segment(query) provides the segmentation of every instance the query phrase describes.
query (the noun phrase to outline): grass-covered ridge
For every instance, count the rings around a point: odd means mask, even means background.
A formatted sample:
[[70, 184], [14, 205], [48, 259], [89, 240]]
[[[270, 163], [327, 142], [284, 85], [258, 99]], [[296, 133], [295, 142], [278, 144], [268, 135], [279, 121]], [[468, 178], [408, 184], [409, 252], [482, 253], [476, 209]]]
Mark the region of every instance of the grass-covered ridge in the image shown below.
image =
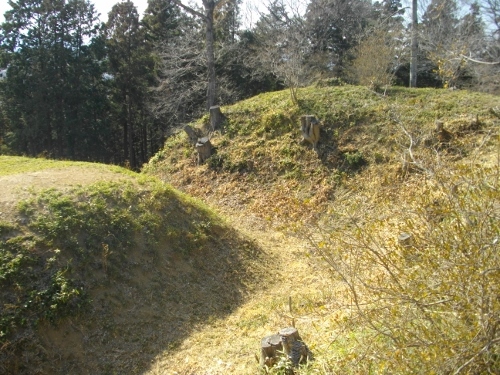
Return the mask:
[[[206, 211], [194, 211], [191, 215], [192, 222], [181, 222], [183, 207], [173, 190], [162, 185], [151, 186], [151, 191], [139, 189], [132, 184], [102, 182], [89, 187], [78, 188], [68, 193], [53, 189], [45, 190], [30, 198], [19, 202], [18, 206], [23, 225], [3, 224], [2, 233], [7, 239], [1, 243], [2, 257], [1, 280], [4, 284], [3, 293], [9, 293], [9, 308], [2, 317], [1, 336], [9, 335], [13, 328], [26, 324], [35, 326], [42, 319], [53, 321], [90, 302], [88, 292], [101, 282], [100, 277], [122, 277], [121, 273], [129, 267], [127, 256], [138, 246], [137, 239], [153, 252], [160, 241], [167, 241], [171, 247], [180, 253], [189, 254], [193, 243], [183, 239], [197, 236], [196, 240], [203, 246], [204, 233], [202, 224], [195, 229], [195, 223], [206, 221], [210, 225], [217, 225], [217, 220]], [[23, 235], [15, 235], [22, 231]]]
[[[227, 194], [234, 196], [229, 203], [241, 205], [252, 213], [279, 223], [285, 218], [308, 218], [326, 209], [333, 198], [337, 187], [342, 186], [360, 171], [367, 170], [376, 176], [369, 183], [395, 182], [408, 172], [407, 167], [418, 172], [420, 160], [432, 161], [438, 149], [443, 158], [462, 158], [478, 151], [477, 146], [484, 142], [480, 150], [486, 156], [496, 140], [495, 135], [499, 120], [498, 97], [464, 91], [393, 88], [384, 97], [362, 87], [348, 86], [325, 87], [313, 86], [298, 90], [299, 105], [292, 104], [288, 91], [263, 94], [222, 109], [227, 121], [211, 138], [217, 152], [202, 167], [196, 167], [194, 151], [183, 131], [168, 139], [163, 150], [150, 160], [144, 170], [169, 182], [187, 192], [215, 203], [228, 201]], [[305, 114], [314, 114], [323, 122], [318, 156], [308, 145], [301, 144], [299, 117]], [[434, 130], [436, 120], [443, 120], [445, 129], [453, 133], [453, 139], [443, 148]], [[206, 127], [208, 120], [207, 116], [194, 125], [200, 128]], [[204, 180], [211, 181], [212, 189], [206, 187]]]
[[[246, 295], [244, 270], [251, 270], [250, 263], [259, 256], [257, 248], [233, 232], [224, 221], [205, 205], [152, 178], [118, 171], [119, 179], [115, 181], [101, 180], [105, 165], [92, 169], [98, 182], [70, 187], [57, 186], [34, 189], [23, 193], [12, 216], [2, 218], [0, 225], [0, 297], [1, 305], [0, 328], [0, 373], [28, 372], [37, 364], [50, 373], [68, 373], [76, 363], [75, 349], [64, 345], [64, 339], [43, 341], [44, 333], [73, 335], [81, 331], [93, 337], [92, 344], [81, 348], [81, 355], [96, 357], [87, 364], [96, 373], [104, 373], [110, 368], [125, 373], [145, 366], [157, 351], [176, 344], [198, 322], [203, 322], [207, 317], [228, 314]], [[78, 180], [78, 173], [89, 173], [88, 165], [78, 170], [79, 164], [56, 164], [56, 168], [63, 168], [67, 181]], [[26, 170], [43, 170], [44, 163], [54, 169], [54, 162], [37, 160], [22, 159]], [[122, 346], [129, 351], [130, 345], [143, 348], [123, 361], [111, 354]], [[169, 322], [160, 340], [150, 338], [163, 330], [157, 326]], [[41, 354], [36, 347], [61, 344], [59, 351], [51, 347]], [[25, 363], [20, 353], [39, 353]], [[50, 356], [56, 353], [70, 353], [69, 357], [57, 360]], [[117, 343], [104, 338], [111, 334], [121, 336]], [[169, 310], [169, 315], [161, 320], [160, 312]], [[243, 270], [235, 277], [234, 269]], [[0, 162], [10, 161], [8, 157], [3, 157]], [[117, 172], [116, 167], [111, 167], [112, 174]]]
[[[359, 86], [323, 87], [315, 86], [299, 90], [298, 105], [294, 105], [286, 91], [261, 95], [222, 109], [227, 122], [210, 138], [217, 151], [203, 166], [197, 166], [193, 148], [183, 132], [171, 138], [144, 169], [182, 190], [207, 201], [244, 223], [256, 216], [296, 240], [298, 249], [288, 244], [281, 249], [294, 260], [284, 272], [300, 275], [296, 279], [312, 279], [308, 290], [300, 280], [284, 293], [295, 293], [299, 301], [294, 311], [298, 327], [314, 350], [317, 361], [298, 370], [297, 374], [423, 374], [496, 373], [500, 370], [499, 302], [500, 174], [500, 110], [498, 97], [468, 91], [393, 88], [384, 97]], [[301, 141], [299, 117], [305, 114], [315, 114], [323, 122], [318, 154]], [[284, 297], [278, 293], [278, 299], [264, 299], [261, 304], [273, 305], [272, 311], [244, 320], [247, 326], [267, 325], [269, 333], [278, 325], [269, 318], [273, 313], [287, 316], [286, 303], [274, 303]], [[188, 372], [199, 367], [172, 365], [172, 369]], [[284, 374], [286, 368], [271, 369], [271, 374]], [[207, 125], [208, 117], [194, 125], [201, 128]], [[306, 272], [293, 264], [309, 264]], [[178, 357], [191, 352], [186, 347]], [[284, 317], [278, 324], [289, 324]], [[444, 131], [436, 127], [441, 121]], [[310, 247], [302, 245], [306, 238]]]
[[10, 156], [0, 155], [0, 176], [40, 171], [50, 169], [62, 169], [72, 167], [99, 169], [103, 171], [112, 171], [118, 174], [128, 175], [133, 174], [130, 170], [114, 166], [109, 166], [97, 163], [66, 161], [53, 160], [42, 158], [38, 159], [18, 156]]

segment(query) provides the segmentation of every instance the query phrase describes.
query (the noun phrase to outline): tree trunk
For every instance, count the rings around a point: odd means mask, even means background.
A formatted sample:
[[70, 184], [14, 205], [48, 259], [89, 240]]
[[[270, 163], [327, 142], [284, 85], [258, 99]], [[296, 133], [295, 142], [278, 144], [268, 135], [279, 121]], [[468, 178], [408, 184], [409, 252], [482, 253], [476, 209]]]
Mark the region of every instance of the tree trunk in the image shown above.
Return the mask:
[[210, 110], [211, 107], [215, 105], [216, 99], [216, 81], [215, 64], [214, 41], [214, 33], [213, 29], [214, 23], [214, 18], [215, 0], [202, 0], [205, 8], [206, 24], [206, 35], [207, 51], [206, 49], [207, 57], [208, 78], [207, 99], [207, 110]]
[[188, 6], [183, 4], [181, 0], [171, 0], [176, 4], [195, 16], [200, 17], [206, 24], [206, 45], [207, 64], [208, 76], [207, 99], [207, 111], [216, 104], [216, 80], [215, 63], [214, 40], [214, 14], [215, 6], [218, 2], [214, 0], [203, 0], [203, 4], [205, 9], [205, 15]]
[[410, 74], [410, 81], [409, 83], [410, 87], [417, 87], [417, 67], [418, 61], [417, 62], [418, 49], [418, 27], [417, 4], [417, 0], [412, 0], [412, 16], [411, 49]]
[[123, 162], [127, 162], [129, 160], [129, 156], [128, 137], [129, 137], [128, 130], [129, 125], [128, 122], [128, 116], [126, 115], [128, 110], [128, 95], [126, 95], [122, 110], [125, 114], [121, 120], [122, 122], [123, 120], [123, 142], [122, 146], [123, 150]]
[[186, 125], [184, 128], [184, 130], [187, 134], [191, 143], [194, 145], [197, 143], [200, 136], [199, 132], [191, 127], [190, 125]]
[[126, 98], [127, 121], [128, 131], [128, 147], [129, 165], [131, 169], [135, 169], [136, 167], [135, 157], [134, 142], [134, 136], [132, 120], [131, 107], [130, 97], [127, 93]]

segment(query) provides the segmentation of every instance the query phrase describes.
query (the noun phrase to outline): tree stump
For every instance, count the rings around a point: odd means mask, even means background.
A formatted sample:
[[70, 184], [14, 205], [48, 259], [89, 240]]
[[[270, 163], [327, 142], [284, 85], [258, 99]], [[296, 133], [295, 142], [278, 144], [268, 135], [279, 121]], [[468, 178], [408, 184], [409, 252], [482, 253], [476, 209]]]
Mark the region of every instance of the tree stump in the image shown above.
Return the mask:
[[187, 134], [189, 138], [189, 140], [192, 145], [196, 145], [196, 144], [198, 141], [200, 134], [199, 136], [199, 132], [194, 129], [189, 125], [184, 126], [184, 130]]
[[311, 143], [314, 150], [317, 150], [317, 145], [319, 141], [320, 135], [320, 123], [318, 119], [313, 115], [305, 115], [301, 117], [301, 130], [303, 139]]
[[435, 123], [435, 130], [440, 147], [441, 146], [448, 144], [451, 140], [453, 136], [449, 131], [444, 128], [444, 122], [440, 120], [436, 120]]
[[293, 327], [286, 327], [288, 328], [281, 329], [279, 332], [280, 337], [282, 338], [291, 339], [295, 341], [299, 340], [300, 342], [301, 340], [297, 329]]
[[211, 130], [213, 131], [217, 130], [224, 120], [224, 116], [221, 111], [219, 106], [211, 106], [209, 112], [210, 110], [210, 118]]
[[199, 138], [195, 146], [198, 156], [197, 162], [198, 164], [199, 165], [203, 163], [211, 156], [212, 150], [212, 146], [209, 137], [202, 137], [204, 138]]
[[398, 243], [403, 247], [411, 247], [413, 244], [413, 238], [411, 234], [404, 232], [398, 236]]
[[278, 352], [283, 350], [281, 337], [278, 333], [273, 335], [264, 337], [261, 341], [261, 351], [260, 364], [262, 367], [266, 366], [269, 368], [273, 366], [277, 363], [278, 359]]
[[281, 329], [278, 334], [264, 337], [261, 341], [261, 352], [260, 365], [263, 367], [267, 366], [269, 368], [275, 365], [279, 360], [281, 356], [285, 355], [287, 359], [291, 362], [293, 366], [297, 366], [313, 359], [312, 353], [307, 346], [301, 339], [297, 329], [293, 327], [286, 327], [288, 328]]

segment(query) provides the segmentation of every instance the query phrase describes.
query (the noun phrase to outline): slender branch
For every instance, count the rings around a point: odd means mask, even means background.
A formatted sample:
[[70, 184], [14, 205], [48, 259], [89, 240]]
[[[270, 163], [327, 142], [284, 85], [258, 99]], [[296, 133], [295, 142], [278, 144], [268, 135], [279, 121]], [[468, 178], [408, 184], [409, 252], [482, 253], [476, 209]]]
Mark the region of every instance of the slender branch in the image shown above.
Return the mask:
[[496, 65], [500, 64], [500, 61], [494, 62], [487, 62], [474, 59], [470, 57], [466, 56], [462, 54], [460, 56], [465, 59], [475, 63], [483, 64], [484, 65]]
[[497, 339], [492, 340], [466, 362], [461, 366], [454, 372], [454, 375], [456, 375], [458, 374], [476, 358], [481, 354], [490, 348], [491, 345], [496, 343], [500, 342], [500, 338], [495, 338]]
[[179, 6], [188, 12], [195, 16], [199, 17], [205, 21], [206, 23], [208, 19], [208, 17], [202, 13], [197, 11], [194, 9], [188, 6], [183, 4], [181, 1], [177, 0], [172, 0], [172, 2]]

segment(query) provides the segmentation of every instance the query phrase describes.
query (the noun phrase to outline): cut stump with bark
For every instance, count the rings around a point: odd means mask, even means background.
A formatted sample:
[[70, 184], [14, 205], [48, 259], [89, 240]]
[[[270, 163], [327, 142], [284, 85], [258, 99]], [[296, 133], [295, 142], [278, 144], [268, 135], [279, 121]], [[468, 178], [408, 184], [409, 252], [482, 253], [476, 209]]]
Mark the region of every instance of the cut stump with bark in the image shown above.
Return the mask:
[[261, 341], [261, 353], [260, 364], [262, 367], [266, 366], [269, 368], [276, 364], [279, 356], [279, 351], [280, 353], [283, 349], [281, 340], [281, 336], [278, 334], [268, 336], [264, 337]]
[[439, 144], [440, 146], [444, 146], [449, 144], [453, 137], [452, 133], [448, 131], [448, 130], [444, 128], [444, 122], [440, 120], [436, 120], [435, 123], [435, 130]]
[[221, 111], [219, 106], [213, 106], [211, 107], [210, 108], [210, 120], [211, 130], [214, 131], [218, 129], [223, 122], [224, 120], [224, 116]]
[[307, 346], [302, 340], [296, 328], [294, 327], [287, 327], [279, 331], [278, 334], [264, 337], [261, 341], [261, 354], [260, 365], [263, 367], [267, 366], [269, 368], [278, 363], [279, 359], [284, 356], [295, 366], [306, 363], [314, 358], [313, 357], [312, 353]]
[[297, 329], [294, 327], [288, 327], [279, 331], [283, 347], [283, 351], [294, 367], [298, 366], [300, 364], [304, 364], [313, 359], [312, 353], [309, 349], [307, 345], [303, 342], [299, 334]]
[[301, 123], [301, 130], [303, 139], [311, 143], [314, 150], [317, 150], [317, 146], [320, 138], [320, 123], [318, 119], [313, 115], [305, 115], [300, 117]]
[[212, 146], [209, 137], [202, 137], [204, 138], [199, 138], [195, 146], [196, 150], [198, 154], [198, 161], [197, 159], [198, 165], [199, 165], [203, 163], [211, 156], [212, 150]]

